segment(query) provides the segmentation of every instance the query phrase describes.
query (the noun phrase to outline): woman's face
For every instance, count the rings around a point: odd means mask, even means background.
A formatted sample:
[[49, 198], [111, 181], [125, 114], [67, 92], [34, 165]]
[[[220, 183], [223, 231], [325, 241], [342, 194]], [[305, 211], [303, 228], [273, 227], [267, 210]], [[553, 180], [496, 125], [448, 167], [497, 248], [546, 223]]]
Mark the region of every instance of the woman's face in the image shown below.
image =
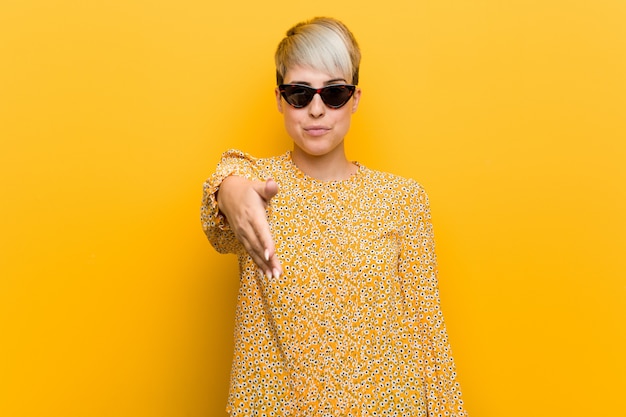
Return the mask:
[[[278, 110], [283, 114], [286, 130], [294, 142], [294, 151], [302, 156], [325, 156], [339, 152], [344, 153], [344, 138], [350, 127], [351, 116], [357, 109], [361, 92], [358, 88], [350, 99], [344, 106], [337, 109], [329, 107], [323, 102], [319, 94], [315, 94], [314, 98], [307, 106], [300, 108], [295, 108], [286, 102], [281, 96], [280, 92], [276, 88], [276, 95]], [[284, 77], [284, 84], [302, 84], [317, 88], [333, 84], [349, 84], [352, 80], [346, 80], [343, 75], [331, 74], [310, 68], [297, 66], [289, 69]]]

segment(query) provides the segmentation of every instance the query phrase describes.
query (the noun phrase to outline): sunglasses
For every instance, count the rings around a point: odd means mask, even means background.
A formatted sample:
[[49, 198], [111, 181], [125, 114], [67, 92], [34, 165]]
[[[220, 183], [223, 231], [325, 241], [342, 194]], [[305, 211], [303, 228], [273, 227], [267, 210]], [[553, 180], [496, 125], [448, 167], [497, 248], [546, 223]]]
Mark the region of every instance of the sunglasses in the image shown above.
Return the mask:
[[307, 106], [313, 99], [315, 94], [319, 94], [326, 106], [336, 109], [342, 107], [347, 103], [354, 93], [356, 86], [347, 84], [340, 84], [330, 85], [317, 89], [306, 85], [296, 84], [283, 84], [278, 87], [280, 93], [287, 103], [296, 108], [302, 108]]

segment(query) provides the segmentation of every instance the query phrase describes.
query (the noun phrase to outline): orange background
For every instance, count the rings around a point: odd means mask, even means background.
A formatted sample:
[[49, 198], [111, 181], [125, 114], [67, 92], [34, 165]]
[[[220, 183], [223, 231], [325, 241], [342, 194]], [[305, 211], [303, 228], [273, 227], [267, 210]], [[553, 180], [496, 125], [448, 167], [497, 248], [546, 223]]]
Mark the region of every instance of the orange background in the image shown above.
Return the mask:
[[0, 416], [176, 417], [225, 415], [237, 280], [235, 258], [216, 254], [202, 235], [199, 219], [200, 187], [226, 148], [237, 147], [263, 157], [291, 148], [274, 103], [273, 49], [291, 24], [316, 15], [332, 15], [345, 21], [359, 39], [364, 56], [361, 72], [362, 100], [347, 141], [349, 157], [370, 167], [416, 178], [430, 193], [437, 238], [443, 306], [468, 409], [473, 417], [584, 416], [620, 415], [626, 407], [626, 220], [626, 3], [620, 0], [398, 1], [239, 2], [110, 0], [105, 2], [4, 0], [0, 14]]

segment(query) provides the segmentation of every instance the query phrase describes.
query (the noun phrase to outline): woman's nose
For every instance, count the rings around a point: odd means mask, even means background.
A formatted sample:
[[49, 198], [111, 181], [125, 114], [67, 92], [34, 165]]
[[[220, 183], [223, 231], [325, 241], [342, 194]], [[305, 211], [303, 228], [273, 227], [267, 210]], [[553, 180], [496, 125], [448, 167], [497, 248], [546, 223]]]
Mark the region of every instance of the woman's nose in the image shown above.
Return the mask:
[[316, 93], [313, 98], [309, 106], [309, 113], [312, 117], [316, 118], [320, 117], [325, 114], [326, 109], [326, 105], [323, 102], [320, 95]]

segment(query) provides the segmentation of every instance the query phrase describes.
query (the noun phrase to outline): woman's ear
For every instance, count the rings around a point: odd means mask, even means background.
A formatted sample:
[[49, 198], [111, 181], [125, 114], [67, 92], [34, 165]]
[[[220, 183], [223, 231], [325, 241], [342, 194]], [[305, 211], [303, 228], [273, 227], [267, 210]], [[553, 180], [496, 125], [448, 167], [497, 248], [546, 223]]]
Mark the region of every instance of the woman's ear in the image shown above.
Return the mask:
[[277, 104], [278, 111], [283, 114], [283, 110], [282, 97], [278, 88], [279, 87], [276, 87], [275, 92]]
[[354, 93], [353, 96], [352, 109], [352, 113], [354, 113], [356, 112], [360, 101], [361, 95], [362, 93], [360, 88], [357, 88]]

